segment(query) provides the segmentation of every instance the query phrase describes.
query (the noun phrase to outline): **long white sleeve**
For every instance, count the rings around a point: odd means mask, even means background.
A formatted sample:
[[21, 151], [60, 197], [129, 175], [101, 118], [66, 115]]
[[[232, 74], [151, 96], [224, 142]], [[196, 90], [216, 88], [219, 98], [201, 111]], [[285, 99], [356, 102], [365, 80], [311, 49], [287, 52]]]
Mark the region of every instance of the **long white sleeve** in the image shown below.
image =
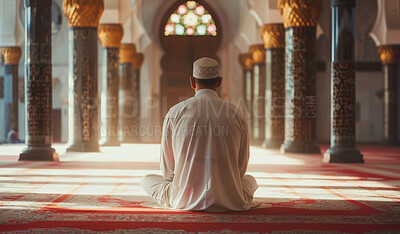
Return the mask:
[[175, 163], [173, 151], [172, 146], [172, 132], [170, 128], [170, 120], [167, 114], [167, 116], [164, 121], [163, 126], [163, 131], [161, 143], [160, 168], [163, 174], [164, 179], [173, 181], [172, 180], [174, 176]]
[[245, 174], [247, 169], [249, 158], [249, 153], [250, 155], [249, 148], [249, 136], [247, 123], [244, 119], [243, 124], [244, 126], [242, 138], [240, 143], [240, 147], [238, 164], [240, 172], [241, 177], [243, 177]]

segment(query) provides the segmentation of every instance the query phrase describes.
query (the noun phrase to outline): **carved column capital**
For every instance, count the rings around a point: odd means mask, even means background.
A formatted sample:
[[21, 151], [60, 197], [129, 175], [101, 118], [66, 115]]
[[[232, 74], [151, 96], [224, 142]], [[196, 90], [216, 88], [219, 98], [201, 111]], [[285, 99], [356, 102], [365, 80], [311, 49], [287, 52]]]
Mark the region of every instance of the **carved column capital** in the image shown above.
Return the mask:
[[22, 52], [20, 47], [5, 47], [1, 48], [1, 53], [4, 58], [4, 63], [7, 64], [18, 64], [21, 56]]
[[322, 4], [321, 0], [279, 0], [278, 7], [283, 19], [285, 28], [292, 27], [313, 27], [317, 26], [320, 13], [322, 9]]
[[131, 43], [126, 43], [128, 44], [121, 44], [119, 48], [119, 59], [120, 63], [133, 63], [135, 54], [136, 54], [136, 48], [135, 44]]
[[109, 48], [118, 47], [120, 46], [123, 35], [123, 28], [121, 24], [100, 24], [98, 27], [98, 36], [101, 43], [102, 47]]
[[253, 64], [264, 64], [266, 61], [265, 55], [266, 53], [264, 46], [264, 44], [258, 44], [250, 46], [250, 52], [252, 55]]
[[144, 56], [143, 53], [135, 53], [133, 58], [132, 65], [134, 70], [140, 70], [140, 69], [142, 65], [144, 60]]
[[380, 56], [380, 59], [383, 64], [395, 64], [399, 61], [400, 53], [400, 45], [383, 45], [378, 47], [378, 52]]
[[281, 48], [285, 48], [285, 32], [284, 25], [279, 23], [280, 24], [264, 24], [261, 29], [261, 36], [264, 42], [264, 45], [265, 49]]
[[239, 63], [240, 63], [243, 70], [251, 70], [253, 65], [253, 58], [251, 53], [244, 53], [239, 55]]
[[332, 7], [338, 7], [340, 6], [345, 7], [349, 7], [354, 8], [356, 5], [356, 0], [332, 0]]
[[68, 20], [70, 27], [98, 27], [99, 21], [104, 9], [104, 4], [103, 0], [63, 0], [62, 9]]
[[52, 0], [31, 0], [29, 1], [25, 1], [25, 6], [28, 7], [51, 7], [52, 5]]

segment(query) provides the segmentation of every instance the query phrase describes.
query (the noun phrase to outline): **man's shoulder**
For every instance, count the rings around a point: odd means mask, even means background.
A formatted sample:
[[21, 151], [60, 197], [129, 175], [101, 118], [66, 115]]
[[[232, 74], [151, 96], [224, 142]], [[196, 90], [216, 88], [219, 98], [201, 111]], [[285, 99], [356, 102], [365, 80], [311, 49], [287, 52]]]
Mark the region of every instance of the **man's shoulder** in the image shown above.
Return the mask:
[[187, 99], [176, 104], [172, 106], [169, 110], [167, 114], [167, 117], [172, 117], [177, 115], [178, 114], [187, 106], [193, 101], [193, 97], [192, 97], [188, 99]]
[[[231, 117], [235, 117], [241, 120], [246, 120], [245, 115], [238, 105], [236, 105], [225, 99], [219, 97], [215, 98], [207, 98], [206, 105], [209, 104], [215, 103], [218, 107], [212, 107], [219, 109], [215, 111], [221, 111], [225, 108], [228, 109], [229, 115]], [[185, 110], [189, 110], [195, 108], [196, 106], [201, 109], [203, 105], [201, 105], [202, 99], [198, 97], [195, 96], [190, 98], [176, 104], [170, 108], [168, 112], [166, 117], [170, 118], [174, 118]], [[227, 111], [223, 111], [224, 114]]]
[[227, 107], [233, 114], [239, 118], [239, 119], [244, 120], [246, 119], [245, 116], [243, 112], [239, 106], [232, 103], [228, 100], [225, 99], [221, 99]]

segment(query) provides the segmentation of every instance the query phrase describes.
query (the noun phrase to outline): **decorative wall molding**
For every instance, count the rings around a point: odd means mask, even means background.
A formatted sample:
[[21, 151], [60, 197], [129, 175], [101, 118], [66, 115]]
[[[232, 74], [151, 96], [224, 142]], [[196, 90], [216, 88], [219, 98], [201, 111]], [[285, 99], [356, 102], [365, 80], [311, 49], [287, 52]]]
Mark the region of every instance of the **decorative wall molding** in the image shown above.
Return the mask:
[[14, 45], [21, 46], [24, 42], [23, 25], [21, 19], [24, 18], [20, 16], [20, 8], [24, 1], [12, 0], [13, 1], [7, 0], [0, 0], [0, 45], [1, 47], [8, 46], [16, 46]]
[[261, 27], [263, 24], [263, 22], [261, 18], [255, 10], [249, 10], [249, 13], [254, 19], [257, 24], [258, 27]]
[[377, 46], [389, 44], [400, 44], [400, 0], [378, 0], [378, 15], [376, 21], [372, 30], [370, 34], [374, 41]]

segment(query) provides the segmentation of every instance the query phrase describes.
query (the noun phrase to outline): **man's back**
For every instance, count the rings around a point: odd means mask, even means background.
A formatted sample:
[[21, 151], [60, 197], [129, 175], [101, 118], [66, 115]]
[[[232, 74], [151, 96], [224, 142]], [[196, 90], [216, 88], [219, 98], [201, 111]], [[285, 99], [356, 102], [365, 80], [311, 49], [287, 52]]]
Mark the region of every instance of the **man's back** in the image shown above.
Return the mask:
[[191, 98], [172, 107], [168, 113], [164, 122], [164, 134], [162, 142], [161, 169], [164, 174], [164, 179], [172, 180], [169, 197], [170, 206], [177, 209], [222, 211], [227, 210], [242, 210], [250, 208], [253, 192], [251, 188], [246, 188], [243, 184], [242, 178], [246, 172], [249, 156], [248, 133], [246, 121], [242, 113], [236, 107], [221, 99], [212, 89], [202, 89], [197, 92], [195, 97]]

